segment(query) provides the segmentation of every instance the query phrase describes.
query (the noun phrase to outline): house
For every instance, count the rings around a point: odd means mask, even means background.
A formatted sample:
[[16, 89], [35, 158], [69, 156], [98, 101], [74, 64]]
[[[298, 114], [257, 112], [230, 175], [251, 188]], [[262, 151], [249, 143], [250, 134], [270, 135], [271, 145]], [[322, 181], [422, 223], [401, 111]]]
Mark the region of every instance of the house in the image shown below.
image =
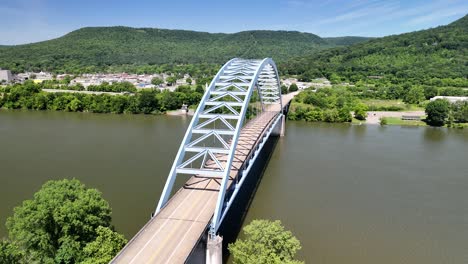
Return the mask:
[[3, 81], [7, 82], [11, 82], [13, 80], [13, 76], [10, 70], [2, 70], [0, 67], [0, 82]]

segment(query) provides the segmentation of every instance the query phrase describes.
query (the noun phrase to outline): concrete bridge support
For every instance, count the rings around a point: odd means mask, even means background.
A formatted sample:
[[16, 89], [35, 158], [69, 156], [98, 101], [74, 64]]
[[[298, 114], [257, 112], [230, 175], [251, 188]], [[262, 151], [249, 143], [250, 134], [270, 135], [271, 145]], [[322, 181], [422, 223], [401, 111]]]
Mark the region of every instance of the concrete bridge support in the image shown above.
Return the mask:
[[222, 244], [223, 239], [219, 236], [215, 236], [214, 238], [209, 237], [208, 240], [207, 245], [206, 260], [206, 264], [222, 264], [222, 253], [223, 249]]
[[279, 121], [275, 126], [271, 134], [274, 136], [284, 136], [285, 134], [285, 115], [282, 115], [281, 119]]

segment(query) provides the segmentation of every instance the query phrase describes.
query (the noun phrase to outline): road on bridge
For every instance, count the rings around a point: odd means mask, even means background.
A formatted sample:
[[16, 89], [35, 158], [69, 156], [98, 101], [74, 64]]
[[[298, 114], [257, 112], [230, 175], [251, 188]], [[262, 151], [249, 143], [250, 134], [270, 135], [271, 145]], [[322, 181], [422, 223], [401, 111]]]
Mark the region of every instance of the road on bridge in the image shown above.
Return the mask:
[[[162, 210], [146, 224], [114, 259], [111, 263], [139, 264], [144, 263], [184, 263], [209, 224], [215, 210], [220, 184], [220, 180], [194, 176], [192, 176], [181, 189], [177, 191]], [[249, 153], [270, 123], [274, 121], [280, 109], [278, 104], [277, 109], [269, 109], [250, 121], [242, 128], [230, 173], [231, 179], [228, 184], [232, 184], [232, 178], [236, 176], [238, 169], [243, 164]], [[287, 105], [298, 92], [282, 96], [283, 105]]]

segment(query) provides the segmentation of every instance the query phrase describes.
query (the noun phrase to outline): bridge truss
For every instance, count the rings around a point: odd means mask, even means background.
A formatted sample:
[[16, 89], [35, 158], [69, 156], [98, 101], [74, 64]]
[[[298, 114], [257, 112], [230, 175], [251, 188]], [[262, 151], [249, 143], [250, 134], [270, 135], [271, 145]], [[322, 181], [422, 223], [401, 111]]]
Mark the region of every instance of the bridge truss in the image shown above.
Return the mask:
[[[227, 62], [219, 71], [207, 88], [186, 132], [174, 161], [155, 212], [155, 216], [165, 206], [170, 197], [176, 178], [181, 175], [197, 176], [205, 178], [215, 179], [221, 182], [215, 210], [209, 232], [214, 237], [230, 206], [243, 182], [239, 179], [246, 175], [231, 175], [231, 169], [241, 129], [245, 122], [252, 95], [255, 94], [260, 104], [261, 111], [278, 111], [278, 117], [276, 121], [280, 119], [282, 106], [280, 82], [276, 66], [273, 60], [269, 58], [261, 60], [248, 60], [235, 58]], [[227, 186], [230, 178], [238, 178], [231, 184], [235, 184], [233, 193], [227, 197]], [[240, 174], [249, 172], [245, 170], [239, 170]], [[255, 159], [256, 155], [252, 155], [250, 159]]]

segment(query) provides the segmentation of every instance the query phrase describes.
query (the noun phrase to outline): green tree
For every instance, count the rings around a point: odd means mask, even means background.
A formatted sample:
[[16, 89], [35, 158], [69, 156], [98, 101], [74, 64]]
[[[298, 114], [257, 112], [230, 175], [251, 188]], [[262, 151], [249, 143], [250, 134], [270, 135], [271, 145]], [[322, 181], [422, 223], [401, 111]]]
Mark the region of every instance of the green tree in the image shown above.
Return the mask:
[[354, 115], [356, 119], [361, 120], [366, 120], [367, 116], [367, 112], [368, 108], [367, 105], [366, 105], [362, 103], [358, 103], [354, 108]]
[[192, 84], [192, 79], [190, 78], [186, 78], [186, 83], [190, 85]]
[[453, 114], [453, 118], [454, 118], [456, 122], [463, 123], [467, 123], [468, 121], [468, 101], [462, 101], [464, 102], [459, 101], [454, 103], [451, 106]]
[[109, 263], [112, 259], [123, 247], [127, 242], [123, 235], [116, 232], [107, 227], [100, 226], [96, 229], [97, 237], [94, 241], [89, 243], [84, 247], [83, 252], [85, 257], [81, 264], [105, 264]]
[[426, 106], [425, 111], [427, 116], [426, 120], [427, 124], [431, 125], [432, 126], [443, 126], [445, 123], [449, 115], [450, 109], [450, 104], [447, 100], [437, 99], [437, 100], [429, 102]]
[[148, 91], [141, 91], [139, 94], [138, 98], [139, 102], [138, 106], [141, 111], [145, 114], [149, 114], [157, 110], [159, 105], [156, 97], [156, 93], [153, 89]]
[[203, 86], [201, 84], [197, 84], [195, 90], [197, 92], [201, 94], [205, 94], [203, 93], [205, 92]]
[[175, 76], [170, 76], [166, 78], [166, 81], [169, 86], [171, 86], [176, 83], [177, 79], [177, 77]]
[[228, 248], [233, 257], [233, 262], [237, 264], [247, 264], [254, 263], [258, 264], [295, 263], [304, 263], [294, 259], [297, 251], [301, 249], [300, 241], [289, 231], [286, 231], [279, 220], [274, 221], [262, 220], [253, 220], [250, 224], [243, 228], [245, 239], [238, 239], [234, 244], [229, 244]]
[[430, 100], [429, 99], [438, 95], [438, 91], [437, 87], [431, 86], [424, 86], [424, 95], [426, 100]]
[[19, 247], [25, 250], [32, 263], [75, 263], [83, 257], [83, 249], [87, 243], [94, 241], [97, 236], [96, 228], [100, 226], [110, 227], [111, 219], [111, 210], [108, 203], [101, 197], [101, 193], [94, 189], [88, 189], [76, 179], [66, 180], [49, 181], [35, 194], [33, 199], [24, 201], [22, 205], [14, 209], [14, 215], [8, 218], [6, 224], [11, 240], [17, 243]]
[[25, 255], [24, 251], [23, 251], [15, 244], [7, 240], [0, 240], [0, 263], [5, 264], [11, 264], [26, 263], [23, 259]]
[[292, 83], [289, 88], [289, 92], [293, 92], [298, 91], [298, 87], [296, 83]]
[[424, 90], [421, 85], [415, 85], [414, 87], [413, 85], [406, 95], [403, 101], [409, 104], [417, 104], [423, 101], [425, 97]]
[[158, 86], [164, 83], [164, 82], [161, 78], [155, 77], [153, 79], [152, 77], [151, 83], [156, 86]]
[[67, 110], [70, 111], [75, 112], [82, 111], [82, 103], [79, 99], [75, 98], [74, 99], [70, 101], [70, 102], [67, 106]]
[[287, 94], [288, 92], [288, 87], [285, 85], [281, 85], [281, 94]]

